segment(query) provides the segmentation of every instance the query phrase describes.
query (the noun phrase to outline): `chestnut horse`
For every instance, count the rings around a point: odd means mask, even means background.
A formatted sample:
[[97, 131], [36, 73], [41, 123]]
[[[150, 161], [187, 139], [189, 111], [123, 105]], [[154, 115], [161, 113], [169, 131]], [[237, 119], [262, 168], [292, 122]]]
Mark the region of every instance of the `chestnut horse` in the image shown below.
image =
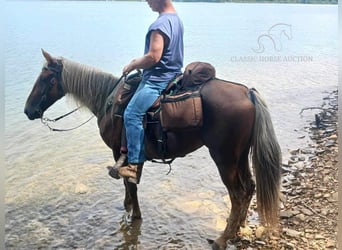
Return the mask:
[[[261, 223], [272, 228], [278, 225], [281, 154], [268, 109], [264, 101], [255, 89], [249, 89], [244, 85], [221, 81], [217, 83], [211, 82], [206, 83], [201, 90], [203, 113], [203, 125], [200, 129], [172, 132], [167, 132], [167, 157], [172, 158], [181, 157], [205, 145], [208, 149], [219, 171], [221, 178], [229, 193], [232, 207], [225, 230], [214, 242], [212, 246], [215, 249], [225, 249], [227, 245], [227, 240], [236, 237], [240, 227], [244, 225], [247, 215], [248, 208], [256, 186], [249, 167], [249, 154], [251, 153], [256, 182], [257, 207]], [[59, 99], [68, 94], [87, 107], [96, 116], [101, 136], [105, 143], [112, 149], [115, 161], [119, 158], [121, 137], [122, 119], [114, 116], [107, 104], [107, 99], [111, 92], [118, 88], [118, 78], [97, 69], [63, 58], [54, 58], [48, 52], [43, 51], [46, 62], [26, 102], [25, 113], [29, 119], [42, 118], [44, 111]], [[137, 194], [137, 185], [131, 183], [124, 179], [126, 193], [125, 194], [124, 205], [127, 212], [131, 213], [132, 219], [141, 219], [141, 214]], [[148, 159], [162, 159], [152, 134], [147, 130], [145, 137], [146, 155]]]

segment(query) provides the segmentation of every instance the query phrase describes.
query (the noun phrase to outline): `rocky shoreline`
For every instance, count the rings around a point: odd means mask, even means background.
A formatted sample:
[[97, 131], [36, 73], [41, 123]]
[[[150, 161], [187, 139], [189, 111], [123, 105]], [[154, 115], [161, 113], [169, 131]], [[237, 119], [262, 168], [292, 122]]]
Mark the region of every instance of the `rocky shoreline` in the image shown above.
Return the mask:
[[[313, 121], [306, 129], [312, 141], [307, 147], [295, 149], [290, 151], [291, 155], [287, 163], [283, 163], [282, 170], [280, 225], [279, 233], [270, 235], [262, 226], [256, 226], [250, 225], [241, 229], [241, 241], [236, 245], [240, 249], [277, 249], [281, 250], [290, 249], [306, 250], [311, 249], [337, 249], [338, 186], [338, 168], [337, 164], [338, 150], [337, 111], [338, 113], [338, 90], [331, 93], [324, 99], [323, 106], [303, 109], [301, 113], [308, 109], [318, 109], [320, 112], [313, 117]], [[251, 209], [255, 210], [255, 200], [252, 201]]]

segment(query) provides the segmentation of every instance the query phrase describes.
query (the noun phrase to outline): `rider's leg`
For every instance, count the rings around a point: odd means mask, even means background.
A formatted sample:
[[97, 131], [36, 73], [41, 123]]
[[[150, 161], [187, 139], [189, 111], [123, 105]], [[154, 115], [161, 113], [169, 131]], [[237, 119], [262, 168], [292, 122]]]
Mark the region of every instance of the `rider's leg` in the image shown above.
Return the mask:
[[140, 178], [143, 164], [146, 159], [145, 155], [144, 144], [144, 137], [143, 118], [147, 111], [152, 105], [159, 96], [162, 90], [166, 87], [167, 83], [161, 83], [155, 84], [147, 82], [142, 86], [144, 87], [139, 88], [129, 103], [125, 111], [124, 116], [124, 123], [126, 130], [127, 143], [128, 151], [128, 162], [129, 164], [125, 167], [120, 168], [119, 173], [122, 177], [129, 177], [129, 181], [135, 183], [139, 183]]

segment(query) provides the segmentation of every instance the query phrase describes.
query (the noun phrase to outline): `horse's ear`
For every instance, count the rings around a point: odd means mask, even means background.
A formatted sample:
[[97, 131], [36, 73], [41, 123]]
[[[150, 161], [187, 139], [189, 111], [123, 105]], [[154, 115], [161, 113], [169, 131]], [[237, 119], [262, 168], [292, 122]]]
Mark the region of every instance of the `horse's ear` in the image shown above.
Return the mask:
[[43, 56], [44, 56], [48, 63], [53, 63], [54, 61], [53, 57], [47, 52], [45, 50], [41, 49], [42, 51]]

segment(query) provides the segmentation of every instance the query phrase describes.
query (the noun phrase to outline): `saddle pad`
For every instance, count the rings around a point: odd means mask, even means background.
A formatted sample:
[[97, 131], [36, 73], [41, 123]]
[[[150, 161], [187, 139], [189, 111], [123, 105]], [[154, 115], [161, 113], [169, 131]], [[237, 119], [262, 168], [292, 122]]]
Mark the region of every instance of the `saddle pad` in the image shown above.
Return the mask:
[[201, 95], [200, 95], [199, 91], [188, 91], [175, 95], [168, 95], [162, 96], [161, 101], [161, 107], [160, 114], [162, 128], [166, 130], [170, 130], [191, 129], [201, 127], [203, 122], [202, 107]]

